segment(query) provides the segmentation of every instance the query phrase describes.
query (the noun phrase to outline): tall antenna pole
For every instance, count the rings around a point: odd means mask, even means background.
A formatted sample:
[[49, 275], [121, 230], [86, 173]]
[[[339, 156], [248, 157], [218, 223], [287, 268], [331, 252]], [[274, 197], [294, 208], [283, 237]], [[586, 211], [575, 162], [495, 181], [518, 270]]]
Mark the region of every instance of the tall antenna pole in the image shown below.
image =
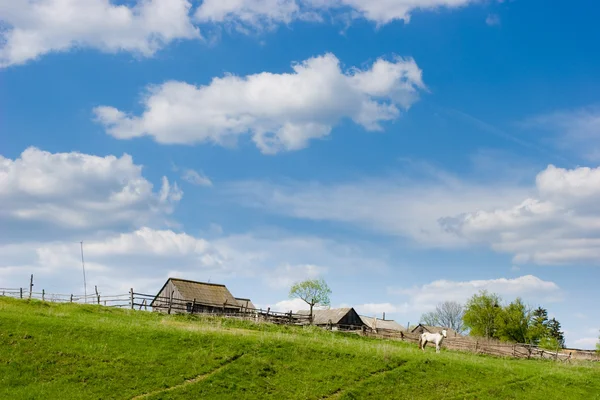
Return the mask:
[[87, 289], [85, 273], [85, 268], [83, 250], [83, 241], [80, 242], [81, 250], [81, 256], [83, 273], [84, 287], [84, 303], [87, 303]]

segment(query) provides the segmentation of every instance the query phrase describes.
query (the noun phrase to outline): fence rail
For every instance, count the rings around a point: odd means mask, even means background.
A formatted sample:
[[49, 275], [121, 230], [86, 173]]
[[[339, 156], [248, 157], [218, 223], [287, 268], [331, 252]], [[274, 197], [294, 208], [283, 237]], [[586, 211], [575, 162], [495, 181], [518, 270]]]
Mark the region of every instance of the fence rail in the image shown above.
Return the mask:
[[207, 314], [212, 315], [258, 320], [281, 324], [291, 324], [302, 325], [310, 323], [310, 316], [303, 314], [294, 313], [290, 310], [289, 312], [282, 312], [272, 311], [269, 307], [266, 310], [247, 307], [239, 304], [223, 303], [215, 303], [195, 300], [183, 300], [170, 297], [159, 296], [134, 292], [133, 289], [130, 293], [131, 301], [131, 309], [140, 309], [169, 313]]

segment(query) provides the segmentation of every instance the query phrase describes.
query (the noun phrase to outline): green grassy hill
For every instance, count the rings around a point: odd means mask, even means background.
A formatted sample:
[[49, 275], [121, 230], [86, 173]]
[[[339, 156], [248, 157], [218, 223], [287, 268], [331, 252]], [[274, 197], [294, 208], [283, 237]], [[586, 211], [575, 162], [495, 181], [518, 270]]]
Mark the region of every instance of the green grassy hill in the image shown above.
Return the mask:
[[432, 347], [424, 354], [413, 344], [364, 338], [354, 335], [328, 332], [313, 328], [285, 327], [222, 319], [159, 315], [154, 313], [89, 306], [22, 301], [0, 297], [0, 399], [326, 399], [588, 399], [600, 399], [600, 366], [586, 363], [566, 365], [549, 361], [500, 359], [448, 351], [436, 355]]

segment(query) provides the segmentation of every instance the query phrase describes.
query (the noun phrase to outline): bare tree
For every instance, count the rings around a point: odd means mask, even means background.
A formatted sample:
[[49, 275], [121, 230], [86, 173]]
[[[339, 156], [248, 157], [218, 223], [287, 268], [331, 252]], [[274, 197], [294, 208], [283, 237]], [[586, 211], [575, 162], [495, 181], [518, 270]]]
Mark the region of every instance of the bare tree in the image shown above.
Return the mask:
[[437, 305], [435, 311], [429, 312], [422, 315], [421, 320], [426, 325], [446, 327], [454, 330], [459, 333], [462, 333], [465, 329], [463, 322], [463, 317], [464, 311], [463, 307], [460, 303], [452, 301], [447, 301]]

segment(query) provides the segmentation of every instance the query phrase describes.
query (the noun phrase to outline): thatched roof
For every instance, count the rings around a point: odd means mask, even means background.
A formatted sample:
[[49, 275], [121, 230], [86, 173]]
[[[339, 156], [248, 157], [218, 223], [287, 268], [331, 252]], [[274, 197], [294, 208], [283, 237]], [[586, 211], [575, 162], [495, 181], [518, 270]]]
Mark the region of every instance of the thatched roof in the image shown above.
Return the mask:
[[375, 317], [361, 316], [360, 317], [364, 324], [368, 327], [372, 329], [374, 328], [379, 330], [400, 331], [407, 331], [404, 327], [393, 320], [383, 320]]
[[256, 309], [255, 305], [254, 305], [250, 299], [240, 298], [238, 298], [236, 297], [237, 304], [241, 307], [247, 308], [250, 309]]
[[218, 306], [222, 307], [224, 303], [232, 307], [237, 307], [238, 303], [235, 298], [223, 284], [207, 283], [181, 279], [177, 278], [169, 278], [163, 287], [164, 288], [170, 280], [174, 287], [175, 286], [184, 300], [189, 301], [196, 299], [196, 303]]
[[[318, 325], [324, 325], [328, 324], [331, 319], [331, 324], [339, 324], [340, 322], [353, 308], [338, 308], [336, 309], [313, 309], [313, 324]], [[299, 310], [298, 314], [306, 315], [310, 315], [310, 310]]]

